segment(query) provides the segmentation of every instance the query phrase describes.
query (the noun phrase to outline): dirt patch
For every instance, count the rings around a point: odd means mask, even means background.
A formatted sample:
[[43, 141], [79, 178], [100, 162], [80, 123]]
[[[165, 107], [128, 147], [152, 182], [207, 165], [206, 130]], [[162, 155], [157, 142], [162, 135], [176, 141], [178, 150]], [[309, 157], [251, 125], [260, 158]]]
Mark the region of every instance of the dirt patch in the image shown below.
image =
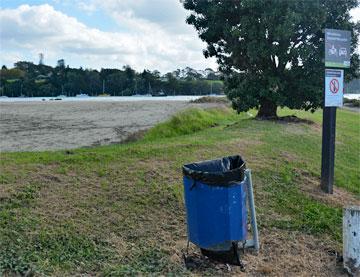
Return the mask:
[[311, 129], [316, 132], [319, 133], [321, 133], [322, 129], [322, 127], [321, 123], [315, 123], [311, 125]]
[[266, 274], [270, 276], [346, 276], [339, 265], [337, 265], [335, 256], [336, 250], [332, 249], [331, 242], [318, 239], [312, 236], [294, 232], [290, 232], [275, 229], [271, 230], [263, 230], [261, 233], [261, 248], [258, 255], [249, 253], [244, 256], [244, 260], [247, 265], [247, 269], [250, 275], [259, 275]]
[[274, 121], [280, 123], [299, 123], [311, 125], [315, 123], [314, 122], [310, 120], [301, 118], [298, 118], [298, 117], [294, 115], [289, 115], [291, 116], [275, 117], [260, 117], [262, 118], [256, 117], [255, 120], [265, 120]]
[[[261, 247], [259, 253], [255, 253], [255, 251], [250, 249], [245, 250], [245, 254], [241, 254], [241, 259], [245, 265], [245, 272], [242, 272], [239, 266], [229, 265], [212, 261], [202, 255], [197, 247], [191, 244], [189, 250], [190, 262], [190, 271], [196, 274], [202, 274], [206, 271], [219, 276], [223, 275], [240, 276], [338, 276], [347, 276], [342, 269], [341, 264], [337, 263], [336, 249], [331, 246], [331, 241], [321, 240], [312, 236], [296, 232], [291, 232], [275, 229], [269, 229], [260, 231]], [[186, 239], [176, 243], [175, 260], [179, 262], [186, 248]]]
[[258, 146], [262, 145], [264, 143], [257, 137], [253, 137], [251, 140], [247, 138], [242, 139], [237, 138], [232, 140], [225, 144], [224, 143], [220, 143], [216, 144], [216, 149], [217, 147], [219, 152], [223, 151], [225, 149], [229, 152], [237, 153], [240, 151], [241, 153], [245, 152], [249, 152], [249, 149], [251, 149], [251, 147]]
[[289, 162], [295, 161], [298, 160], [298, 156], [292, 153], [285, 151], [280, 151], [279, 156]]
[[345, 205], [360, 205], [360, 198], [358, 198], [353, 194], [349, 192], [344, 189], [337, 187], [333, 186], [333, 194], [328, 194], [322, 191], [320, 187], [320, 180], [311, 175], [307, 172], [300, 169], [296, 169], [301, 179], [299, 189], [308, 195], [313, 198], [329, 205], [334, 206], [342, 207]]
[[11, 197], [15, 191], [16, 190], [12, 187], [10, 187], [0, 186], [0, 205], [11, 199]]
[[149, 129], [143, 129], [145, 130], [140, 130], [136, 132], [132, 133], [131, 133], [124, 138], [121, 142], [121, 143], [125, 143], [134, 142], [139, 140], [142, 139], [148, 130]]
[[323, 192], [320, 188], [320, 183], [317, 184], [319, 185], [312, 187], [304, 186], [302, 189], [312, 197], [327, 204], [331, 205], [335, 205], [341, 207], [345, 205], [360, 205], [360, 199], [355, 197], [354, 195], [341, 188], [335, 187], [333, 189], [333, 194], [327, 194]]

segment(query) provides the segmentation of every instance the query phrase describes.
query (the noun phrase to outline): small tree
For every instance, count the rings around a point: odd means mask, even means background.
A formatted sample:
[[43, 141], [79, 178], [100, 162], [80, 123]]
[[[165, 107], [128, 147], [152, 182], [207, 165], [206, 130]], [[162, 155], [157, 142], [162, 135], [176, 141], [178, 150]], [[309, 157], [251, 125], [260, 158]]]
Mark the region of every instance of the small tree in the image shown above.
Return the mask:
[[352, 68], [346, 71], [348, 79], [359, 73], [359, 56], [354, 53], [357, 43], [359, 32], [359, 23], [355, 24], [350, 21], [349, 11], [358, 5], [357, 0], [250, 0], [231, 0], [225, 1], [205, 0], [184, 0], [182, 5], [193, 13], [187, 18], [187, 23], [193, 25], [199, 33], [199, 37], [209, 45], [204, 52], [205, 57], [216, 57], [221, 71], [225, 73], [225, 92], [232, 101], [233, 107], [239, 112], [255, 108], [259, 108], [258, 117], [276, 117], [277, 106], [284, 106], [294, 109], [314, 110], [323, 104], [324, 64], [324, 28], [344, 29], [352, 31], [351, 64]]

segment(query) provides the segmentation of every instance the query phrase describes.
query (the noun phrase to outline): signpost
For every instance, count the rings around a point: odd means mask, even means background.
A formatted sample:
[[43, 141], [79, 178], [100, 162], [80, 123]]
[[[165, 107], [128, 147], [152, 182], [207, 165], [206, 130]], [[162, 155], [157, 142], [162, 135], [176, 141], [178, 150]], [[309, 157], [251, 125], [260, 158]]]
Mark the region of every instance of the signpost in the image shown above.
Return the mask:
[[[341, 107], [343, 104], [343, 87], [344, 71], [339, 69], [325, 69], [325, 97], [323, 113], [322, 144], [321, 186], [322, 190], [328, 193], [333, 193], [334, 168], [335, 140], [336, 114], [336, 107]], [[330, 29], [325, 29], [325, 66], [335, 68], [350, 68], [350, 44], [351, 34], [349, 31]]]

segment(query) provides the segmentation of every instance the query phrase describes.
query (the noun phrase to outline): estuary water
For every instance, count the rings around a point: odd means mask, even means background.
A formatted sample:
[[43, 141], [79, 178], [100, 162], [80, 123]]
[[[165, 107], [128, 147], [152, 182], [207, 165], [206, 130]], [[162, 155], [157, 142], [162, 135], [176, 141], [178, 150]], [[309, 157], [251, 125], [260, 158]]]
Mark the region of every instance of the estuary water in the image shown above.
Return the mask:
[[[121, 102], [144, 101], [189, 101], [198, 99], [204, 96], [210, 96], [208, 95], [195, 96], [193, 95], [183, 95], [179, 96], [154, 97], [150, 96], [111, 96], [103, 97], [99, 96], [95, 97], [90, 96], [80, 97], [0, 97], [0, 102], [31, 102], [52, 101], [88, 101], [101, 102], [105, 101], [114, 102]], [[350, 99], [356, 99], [360, 100], [360, 94], [344, 94], [344, 97]], [[224, 95], [210, 95], [213, 97], [224, 97]]]
[[[106, 101], [113, 102], [121, 102], [144, 101], [188, 101], [195, 100], [204, 96], [205, 95], [199, 96], [191, 96], [185, 95], [187, 96], [169, 96], [163, 97], [141, 96], [111, 96], [99, 97], [101, 96], [95, 97], [88, 96], [78, 97], [0, 97], [0, 102], [33, 102], [52, 101], [56, 102], [67, 101], [87, 101], [102, 102]], [[222, 97], [217, 95], [213, 97]]]

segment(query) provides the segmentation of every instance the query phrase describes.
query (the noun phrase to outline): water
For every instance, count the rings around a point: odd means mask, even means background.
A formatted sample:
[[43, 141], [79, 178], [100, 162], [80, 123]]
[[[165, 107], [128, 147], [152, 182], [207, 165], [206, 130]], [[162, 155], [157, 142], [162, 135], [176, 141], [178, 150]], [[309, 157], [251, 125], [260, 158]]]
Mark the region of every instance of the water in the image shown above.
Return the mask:
[[344, 94], [344, 98], [351, 99], [355, 99], [360, 100], [360, 94]]
[[[40, 102], [44, 101], [45, 102], [49, 101], [54, 102], [83, 101], [93, 101], [97, 102], [100, 101], [104, 102], [107, 101], [112, 102], [116, 101], [120, 102], [141, 101], [189, 101], [198, 99], [204, 96], [190, 96], [169, 96], [163, 97], [141, 96], [119, 96], [97, 97], [59, 97], [63, 100], [53, 100], [57, 97], [0, 97], [0, 102]], [[218, 95], [213, 97], [219, 97]]]
[[[204, 96], [182, 95], [184, 96], [169, 96], [163, 97], [141, 96], [120, 96], [98, 97], [59, 97], [63, 100], [53, 100], [58, 97], [0, 97], [0, 102], [34, 102], [49, 101], [53, 102], [74, 101], [107, 101], [112, 102], [116, 101], [120, 102], [141, 101], [189, 101], [198, 99]], [[351, 99], [356, 99], [360, 100], [360, 94], [344, 94], [344, 98]], [[210, 95], [216, 97], [223, 97], [220, 95]]]

